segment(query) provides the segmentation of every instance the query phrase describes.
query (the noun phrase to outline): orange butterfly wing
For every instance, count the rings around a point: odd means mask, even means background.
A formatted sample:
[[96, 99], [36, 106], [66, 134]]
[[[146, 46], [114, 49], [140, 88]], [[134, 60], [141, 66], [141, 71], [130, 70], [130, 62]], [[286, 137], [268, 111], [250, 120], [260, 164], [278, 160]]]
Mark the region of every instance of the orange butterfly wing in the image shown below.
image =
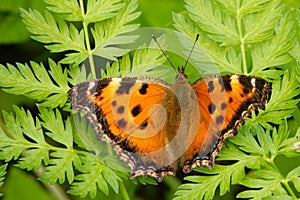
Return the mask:
[[238, 134], [237, 133], [237, 129], [243, 122], [245, 117], [249, 115], [254, 108], [260, 108], [264, 109], [264, 106], [269, 97], [271, 90], [271, 85], [262, 79], [254, 77], [242, 75], [226, 75], [222, 76], [214, 76], [201, 79], [192, 84], [192, 87], [195, 92], [198, 102], [201, 115], [197, 133], [191, 145], [186, 152], [182, 160], [184, 161], [184, 171], [189, 172], [192, 168], [203, 165], [212, 166], [217, 155], [223, 145], [223, 142], [226, 137]]
[[[164, 165], [164, 159], [168, 156], [166, 146], [168, 142], [166, 135], [166, 122], [168, 118], [166, 108], [168, 103], [165, 99], [172, 98], [173, 94], [170, 89], [171, 85], [158, 79], [146, 78], [140, 78], [136, 79], [132, 78], [107, 78], [81, 83], [73, 87], [69, 93], [71, 100], [72, 109], [82, 111], [86, 113], [96, 131], [99, 135], [100, 139], [115, 144], [113, 146], [118, 153], [120, 159], [128, 163], [132, 172], [131, 176], [150, 175], [160, 179], [164, 174], [173, 175], [173, 169]], [[176, 109], [176, 101], [171, 109]], [[155, 169], [162, 172], [157, 173], [152, 170]]]

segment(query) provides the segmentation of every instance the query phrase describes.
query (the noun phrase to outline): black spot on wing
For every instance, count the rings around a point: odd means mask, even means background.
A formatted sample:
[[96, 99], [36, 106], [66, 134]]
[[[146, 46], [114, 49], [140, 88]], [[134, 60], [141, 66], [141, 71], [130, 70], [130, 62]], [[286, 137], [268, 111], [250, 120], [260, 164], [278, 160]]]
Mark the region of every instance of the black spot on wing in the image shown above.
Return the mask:
[[239, 77], [239, 81], [243, 86], [243, 90], [244, 94], [248, 94], [253, 88], [253, 86], [251, 82], [252, 77], [250, 76], [241, 76]]
[[225, 89], [225, 88], [223, 80], [221, 77], [218, 77], [218, 81], [221, 86], [222, 86], [221, 91], [222, 93]]
[[222, 103], [221, 105], [221, 109], [224, 110], [226, 109], [227, 105], [226, 103]]
[[224, 117], [220, 115], [220, 116], [217, 117], [216, 122], [218, 125], [222, 124], [224, 121]]
[[139, 93], [143, 95], [147, 93], [148, 84], [146, 83], [142, 83], [142, 86], [140, 90], [139, 88]]
[[213, 92], [214, 88], [214, 84], [213, 81], [209, 81], [208, 84], [208, 91], [209, 93]]
[[117, 113], [119, 114], [123, 114], [125, 109], [124, 106], [119, 106], [117, 109]]
[[135, 153], [136, 151], [136, 147], [131, 144], [129, 139], [126, 138], [122, 140], [123, 141], [118, 142], [118, 145], [124, 150], [125, 150], [129, 152]]
[[114, 108], [117, 104], [117, 103], [114, 99], [114, 101], [112, 101], [112, 105]]
[[140, 113], [142, 110], [140, 105], [138, 105], [134, 107], [131, 111], [131, 112], [133, 116], [134, 117], [135, 117], [140, 114]]
[[209, 113], [212, 114], [215, 112], [216, 108], [215, 104], [211, 103], [208, 107]]
[[223, 75], [225, 76], [222, 76], [223, 85], [226, 91], [232, 91], [232, 88], [230, 82], [231, 84], [231, 80], [230, 77], [232, 76], [228, 75]]
[[[264, 79], [259, 78], [255, 78], [255, 86], [259, 91], [263, 91], [264, 88], [267, 83]], [[271, 89], [271, 86], [270, 87]]]
[[233, 98], [231, 97], [230, 96], [228, 102], [231, 103], [233, 102]]
[[146, 128], [147, 128], [148, 124], [148, 120], [145, 120], [138, 128], [138, 129], [143, 130]]
[[129, 94], [129, 92], [131, 88], [135, 83], [135, 79], [131, 78], [122, 78], [121, 83], [120, 81], [120, 85], [117, 91], [115, 92], [118, 94]]
[[124, 129], [126, 127], [127, 123], [124, 119], [120, 119], [117, 123], [119, 128]]
[[111, 78], [103, 78], [105, 79], [100, 79], [97, 81], [95, 81], [96, 85], [90, 90], [96, 90], [94, 91], [90, 91], [96, 95], [94, 96], [100, 96], [102, 92], [102, 90], [108, 86], [111, 81]]

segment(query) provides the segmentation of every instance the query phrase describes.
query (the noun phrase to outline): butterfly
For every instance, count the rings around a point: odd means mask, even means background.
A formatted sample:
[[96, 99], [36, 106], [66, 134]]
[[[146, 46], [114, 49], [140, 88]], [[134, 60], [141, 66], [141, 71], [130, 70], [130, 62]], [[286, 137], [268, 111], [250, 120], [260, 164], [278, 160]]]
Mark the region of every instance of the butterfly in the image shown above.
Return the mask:
[[131, 178], [138, 176], [151, 176], [160, 181], [167, 175], [174, 175], [178, 168], [182, 168], [186, 174], [194, 168], [200, 166], [212, 167], [224, 143], [224, 139], [237, 134], [237, 130], [243, 123], [245, 118], [255, 109], [264, 109], [271, 93], [271, 84], [261, 78], [243, 75], [218, 75], [201, 78], [190, 85], [185, 72], [185, 67], [180, 67], [174, 83], [172, 84], [156, 78], [141, 77], [137, 78], [104, 78], [80, 83], [69, 90], [70, 101], [72, 109], [84, 112], [101, 140], [112, 144], [120, 159], [126, 162], [131, 170]]

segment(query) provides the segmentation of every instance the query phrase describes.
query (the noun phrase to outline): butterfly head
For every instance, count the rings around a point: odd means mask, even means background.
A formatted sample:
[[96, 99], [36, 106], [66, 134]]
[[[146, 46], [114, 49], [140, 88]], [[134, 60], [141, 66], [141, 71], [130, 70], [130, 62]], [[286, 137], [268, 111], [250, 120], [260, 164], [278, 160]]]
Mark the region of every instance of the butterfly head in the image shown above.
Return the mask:
[[178, 67], [178, 72], [176, 76], [176, 81], [185, 80], [189, 79], [188, 78], [186, 74], [185, 73], [185, 67]]
[[184, 83], [188, 83], [188, 78], [185, 72], [184, 71], [185, 68], [183, 67], [178, 67], [178, 72], [176, 76], [176, 81], [177, 83], [181, 82], [181, 84]]

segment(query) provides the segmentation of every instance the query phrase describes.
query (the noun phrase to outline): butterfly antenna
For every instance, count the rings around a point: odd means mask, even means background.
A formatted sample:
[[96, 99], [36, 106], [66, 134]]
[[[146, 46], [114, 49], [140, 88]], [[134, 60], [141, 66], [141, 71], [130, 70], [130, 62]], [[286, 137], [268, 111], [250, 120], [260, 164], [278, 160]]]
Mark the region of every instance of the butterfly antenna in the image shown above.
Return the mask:
[[199, 38], [199, 32], [196, 36], [196, 38], [193, 45], [191, 50], [187, 58], [184, 66], [183, 69], [185, 69], [190, 58], [196, 44]]
[[155, 42], [158, 46], [162, 52], [163, 54], [166, 58], [170, 64], [175, 70], [176, 68], [175, 67], [165, 52], [162, 48], [154, 35], [152, 35], [153, 38]]

